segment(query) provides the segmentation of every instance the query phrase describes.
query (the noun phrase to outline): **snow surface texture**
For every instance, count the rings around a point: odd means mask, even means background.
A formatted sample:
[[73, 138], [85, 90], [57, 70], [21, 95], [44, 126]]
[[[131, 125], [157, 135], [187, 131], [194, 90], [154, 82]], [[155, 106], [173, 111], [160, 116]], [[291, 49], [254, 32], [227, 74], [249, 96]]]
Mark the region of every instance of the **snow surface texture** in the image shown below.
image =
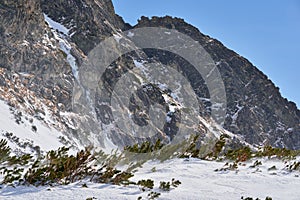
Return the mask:
[[[155, 181], [154, 190], [162, 195], [157, 199], [178, 199], [213, 200], [226, 199], [231, 200], [249, 197], [264, 199], [268, 196], [276, 200], [278, 199], [299, 200], [300, 192], [300, 181], [299, 172], [289, 172], [283, 169], [285, 165], [283, 161], [275, 160], [261, 159], [262, 165], [253, 169], [249, 167], [254, 161], [245, 162], [246, 166], [239, 166], [237, 171], [222, 171], [216, 172], [213, 170], [222, 168], [225, 162], [208, 161], [193, 159], [173, 159], [162, 163], [155, 161], [151, 161], [143, 165], [131, 180], [136, 181], [143, 179], [151, 179]], [[95, 184], [87, 183], [88, 188], [82, 188], [83, 182], [79, 182], [67, 186], [51, 187], [20, 187], [14, 188], [10, 187], [6, 187], [0, 190], [0, 199], [12, 199], [16, 200], [21, 199], [62, 199], [66, 200], [70, 199], [85, 199], [93, 197], [100, 200], [107, 199], [121, 200], [126, 199], [136, 199], [141, 195], [144, 200], [149, 192], [143, 192], [136, 186], [129, 186], [125, 187], [106, 184]], [[172, 177], [182, 182], [179, 187], [168, 192], [163, 192], [158, 189], [160, 181], [171, 181]], [[277, 170], [267, 170], [273, 166], [276, 166]]]
[[[63, 137], [63, 134], [52, 128], [48, 127], [39, 120], [35, 119], [30, 116], [26, 116], [23, 112], [19, 124], [17, 123], [13, 112], [8, 105], [7, 105], [2, 101], [0, 101], [0, 122], [1, 126], [0, 131], [0, 139], [8, 139], [5, 136], [6, 133], [11, 133], [19, 139], [19, 142], [23, 143], [28, 142], [32, 144], [32, 146], [39, 146], [43, 150], [47, 151], [57, 149], [64, 145], [59, 142], [59, 136]], [[19, 146], [12, 141], [8, 141], [8, 145], [13, 149], [17, 149]], [[30, 153], [30, 149], [25, 149], [25, 152]], [[31, 123], [30, 117], [33, 121]]]
[[[221, 169], [225, 164], [225, 162], [206, 161], [194, 159], [174, 159], [161, 163], [157, 161], [152, 161], [145, 164], [135, 174], [131, 181], [137, 181], [143, 179], [153, 179], [155, 183], [154, 191], [161, 193], [160, 199], [239, 199], [243, 196], [263, 199], [267, 196], [277, 199], [281, 199], [298, 200], [300, 195], [300, 172], [289, 172], [283, 169], [286, 164], [281, 161], [262, 159], [262, 165], [255, 168], [249, 168], [254, 161], [247, 162], [245, 166], [238, 166], [238, 171], [221, 171], [215, 172], [214, 169]], [[92, 197], [99, 199], [136, 199], [140, 196], [145, 198], [149, 192], [142, 192], [138, 186], [130, 186], [126, 187], [107, 184], [94, 184], [87, 182], [88, 188], [81, 188], [85, 182], [81, 181], [67, 186], [48, 187], [21, 187], [13, 188], [5, 185], [0, 191], [0, 199], [84, 199]], [[56, 130], [50, 128], [45, 124], [34, 118], [32, 122], [25, 119], [30, 117], [22, 113], [21, 123], [16, 123], [15, 119], [14, 111], [2, 101], [0, 101], [0, 115], [1, 131], [0, 139], [5, 137], [3, 134], [10, 132], [20, 139], [21, 142], [31, 142], [33, 146], [38, 145], [44, 150], [52, 150], [62, 146], [58, 137], [63, 135]], [[162, 192], [158, 189], [160, 181], [170, 181], [173, 178], [177, 179], [183, 183], [177, 188], [168, 192]], [[11, 141], [7, 141], [12, 149], [17, 148], [17, 145]], [[277, 166], [275, 170], [267, 170], [273, 166]], [[32, 130], [32, 125], [36, 126], [37, 130]], [[30, 148], [25, 152], [30, 153]]]

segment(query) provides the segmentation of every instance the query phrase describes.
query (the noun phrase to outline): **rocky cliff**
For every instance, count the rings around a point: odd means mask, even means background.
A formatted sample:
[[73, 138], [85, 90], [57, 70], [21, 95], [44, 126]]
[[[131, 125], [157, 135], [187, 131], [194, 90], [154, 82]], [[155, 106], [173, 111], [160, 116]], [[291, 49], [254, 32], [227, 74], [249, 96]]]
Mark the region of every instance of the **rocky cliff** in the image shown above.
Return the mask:
[[[226, 90], [227, 100], [227, 115], [224, 127], [234, 133], [244, 136], [247, 141], [253, 144], [269, 144], [282, 147], [287, 145], [290, 148], [299, 148], [299, 127], [300, 113], [295, 104], [282, 97], [279, 91], [279, 88], [274, 85], [271, 80], [247, 60], [231, 50], [227, 49], [222, 43], [203, 34], [196, 28], [186, 23], [181, 19], [166, 17], [162, 18], [154, 17], [150, 19], [143, 17], [135, 27], [160, 27], [173, 28], [191, 37], [199, 42], [211, 56], [215, 62], [223, 78]], [[167, 63], [174, 62], [174, 56], [169, 58], [156, 51], [152, 51], [147, 55], [157, 57], [161, 60]], [[197, 82], [198, 77], [194, 77], [189, 80], [193, 83]], [[201, 87], [201, 91], [206, 91], [201, 83], [195, 87]], [[182, 61], [175, 61], [179, 67]]]
[[[92, 144], [96, 146], [122, 146], [146, 139], [154, 139], [158, 137], [169, 143], [180, 130], [190, 134], [201, 134], [204, 142], [223, 133], [228, 133], [242, 141], [257, 145], [270, 144], [274, 146], [300, 149], [300, 113], [295, 104], [282, 97], [277, 87], [260, 71], [247, 60], [224, 46], [220, 42], [201, 33], [198, 29], [178, 18], [164, 17], [141, 18], [134, 27], [124, 22], [115, 12], [111, 0], [72, 0], [48, 1], [44, 0], [8, 1], [0, 1], [0, 97], [13, 107], [20, 109], [62, 132], [71, 144], [81, 143], [85, 145]], [[210, 115], [217, 109], [211, 100], [212, 93], [203, 78], [186, 59], [168, 51], [152, 48], [133, 50], [137, 47], [134, 41], [134, 34], [129, 31], [146, 27], [158, 27], [177, 31], [197, 41], [210, 56], [222, 77], [226, 94], [226, 116], [220, 127]], [[178, 97], [160, 84], [153, 82], [144, 83], [136, 69], [143, 70], [148, 63], [161, 63], [165, 66], [163, 70], [175, 69], [187, 79], [196, 96], [189, 108], [182, 106]], [[124, 75], [131, 73], [134, 80], [135, 94], [130, 97], [128, 105], [121, 105], [122, 108], [114, 108], [111, 100]], [[106, 54], [114, 53], [118, 56], [103, 69], [96, 69], [95, 73], [88, 73], [87, 65], [98, 46], [106, 41], [111, 47], [97, 56], [97, 63], [106, 63]], [[153, 128], [149, 129], [135, 129], [124, 119], [129, 116], [136, 126], [143, 127], [149, 125]], [[41, 116], [45, 111], [50, 112], [51, 123]], [[184, 118], [185, 113], [192, 113], [198, 120]], [[153, 115], [158, 117], [157, 123], [152, 123], [149, 119]], [[150, 109], [154, 105], [158, 106], [164, 113]], [[160, 65], [152, 65], [153, 70]], [[94, 78], [101, 72], [100, 78]], [[100, 64], [93, 67], [104, 67]]]

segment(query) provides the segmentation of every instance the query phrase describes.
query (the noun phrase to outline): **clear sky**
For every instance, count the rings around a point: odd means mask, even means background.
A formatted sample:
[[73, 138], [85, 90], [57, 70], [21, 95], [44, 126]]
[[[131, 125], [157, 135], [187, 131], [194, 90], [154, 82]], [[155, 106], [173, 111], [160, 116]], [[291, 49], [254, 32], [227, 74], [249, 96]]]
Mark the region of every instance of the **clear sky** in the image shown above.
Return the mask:
[[296, 103], [300, 109], [300, 0], [253, 0], [249, 1], [233, 0], [113, 0], [116, 13], [122, 16], [124, 20], [132, 25], [136, 24], [137, 20], [143, 15], [148, 17], [155, 16], [163, 16], [168, 15], [183, 18], [189, 23], [197, 27], [201, 32], [219, 40], [226, 46], [241, 55], [245, 57], [267, 75], [279, 88], [283, 96]]

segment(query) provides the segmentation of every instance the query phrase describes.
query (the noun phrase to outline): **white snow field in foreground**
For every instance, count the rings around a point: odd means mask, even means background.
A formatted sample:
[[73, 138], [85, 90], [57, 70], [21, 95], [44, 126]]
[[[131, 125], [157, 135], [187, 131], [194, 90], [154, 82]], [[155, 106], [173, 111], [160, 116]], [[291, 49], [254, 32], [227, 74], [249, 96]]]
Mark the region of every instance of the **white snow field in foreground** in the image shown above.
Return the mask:
[[[142, 168], [138, 168], [138, 170], [130, 180], [137, 181], [143, 179], [151, 179], [155, 181], [154, 191], [161, 193], [159, 199], [186, 199], [205, 200], [209, 199], [213, 200], [226, 199], [231, 200], [249, 197], [254, 199], [259, 198], [263, 200], [268, 196], [275, 200], [299, 200], [300, 194], [300, 182], [299, 171], [289, 172], [283, 169], [286, 164], [282, 161], [276, 160], [260, 159], [262, 165], [255, 168], [250, 168], [254, 161], [244, 162], [245, 166], [240, 165], [236, 171], [221, 171], [215, 172], [215, 169], [219, 169], [224, 166], [224, 162], [208, 161], [193, 159], [174, 159], [161, 163], [157, 161], [151, 161], [144, 164]], [[112, 199], [116, 200], [127, 199], [136, 199], [141, 196], [146, 200], [148, 192], [142, 192], [138, 186], [131, 185], [126, 187], [106, 184], [96, 184], [86, 182], [88, 188], [81, 187], [85, 182], [78, 182], [67, 186], [45, 187], [26, 187], [24, 186], [15, 188], [6, 186], [0, 190], [0, 199], [11, 199], [15, 200], [20, 199], [24, 200], [39, 199], [62, 199], [66, 200], [94, 198], [99, 200], [106, 199]], [[171, 181], [172, 178], [177, 179], [183, 183], [169, 192], [163, 192], [158, 188], [160, 181]], [[276, 170], [268, 170], [274, 166]]]
[[[18, 138], [20, 142], [25, 143], [23, 142], [28, 142], [35, 146], [39, 146], [43, 150], [48, 151], [56, 149], [64, 145], [59, 141], [59, 136], [63, 136], [63, 134], [53, 128], [47, 127], [47, 125], [36, 119], [29, 116], [23, 113], [19, 120], [21, 120], [20, 124], [16, 123], [15, 118], [11, 111], [9, 106], [2, 101], [0, 101], [0, 139], [6, 139], [5, 134], [6, 132], [11, 133]], [[16, 144], [8, 140], [9, 146], [13, 149], [20, 148]], [[31, 151], [30, 149], [23, 149], [21, 150], [29, 154]], [[32, 122], [29, 122], [26, 118], [32, 118]], [[32, 128], [34, 126], [36, 127], [36, 131], [33, 131]]]

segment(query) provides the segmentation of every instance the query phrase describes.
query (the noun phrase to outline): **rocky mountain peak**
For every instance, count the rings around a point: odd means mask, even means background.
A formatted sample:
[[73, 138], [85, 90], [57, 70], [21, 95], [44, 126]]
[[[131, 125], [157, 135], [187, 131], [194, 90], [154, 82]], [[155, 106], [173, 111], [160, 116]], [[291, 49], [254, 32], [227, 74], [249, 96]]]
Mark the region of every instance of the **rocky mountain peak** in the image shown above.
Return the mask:
[[93, 49], [99, 42], [105, 38], [110, 36], [118, 30], [124, 30], [129, 28], [129, 25], [124, 22], [121, 17], [116, 15], [111, 1], [107, 0], [99, 1], [78, 0], [72, 1], [59, 1], [50, 3], [46, 0], [41, 0], [41, 7], [44, 13], [48, 15], [53, 20], [62, 24], [69, 29], [69, 35], [71, 36], [71, 40], [87, 55], [89, 51]]
[[[272, 144], [273, 146], [300, 149], [300, 113], [294, 103], [289, 102], [280, 95], [279, 90], [267, 77], [247, 60], [233, 51], [228, 49], [220, 42], [202, 33], [196, 28], [179, 18], [169, 16], [148, 18], [143, 16], [133, 28], [115, 13], [112, 2], [108, 0], [89, 0], [55, 1], [40, 0], [12, 1], [5, 0], [0, 2], [0, 72], [0, 98], [14, 107], [34, 116], [48, 126], [57, 129], [63, 133], [69, 142], [75, 146], [79, 143], [104, 147], [115, 145], [121, 147], [148, 139], [153, 140], [158, 137], [165, 142], [171, 141], [176, 135], [180, 127], [184, 127], [186, 132], [199, 134], [206, 142], [210, 139], [216, 139], [221, 133], [227, 133], [241, 141], [256, 145]], [[227, 102], [225, 122], [221, 126], [216, 124], [210, 116], [212, 110], [220, 108], [211, 102], [211, 95], [205, 82], [205, 78], [200, 75], [187, 60], [171, 52], [154, 49], [142, 49], [122, 55], [121, 48], [135, 49], [134, 36], [130, 31], [142, 27], [158, 27], [175, 30], [189, 37], [201, 45], [208, 54], [221, 75], [226, 90]], [[144, 79], [137, 71], [141, 71], [145, 74], [149, 73], [145, 66], [152, 63], [161, 63], [166, 66], [162, 71], [170, 67], [188, 80], [197, 98], [194, 103], [198, 105], [188, 109], [181, 105], [175, 94], [162, 84], [153, 82], [149, 83], [143, 83]], [[111, 38], [111, 47], [106, 52], [114, 52], [121, 56], [100, 71], [104, 74], [90, 74], [88, 78], [92, 79], [96, 76], [101, 76], [94, 85], [103, 87], [93, 93], [81, 82], [86, 63], [94, 53], [100, 43], [106, 40]], [[128, 109], [124, 107], [119, 110], [120, 114], [114, 116], [115, 109], [111, 102], [115, 87], [129, 73], [133, 79], [132, 84], [136, 84], [136, 91], [130, 98]], [[133, 122], [141, 126], [152, 125], [154, 131], [150, 137], [136, 137], [137, 133], [122, 118], [130, 116]], [[160, 104], [167, 116], [160, 116], [161, 127], [157, 127], [151, 123], [151, 106]], [[193, 120], [187, 119], [190, 124], [183, 125], [182, 113], [199, 112], [195, 118], [200, 119], [199, 123], [191, 124]], [[74, 107], [74, 100], [85, 99], [77, 111]], [[47, 117], [54, 120], [49, 120], [45, 117], [39, 117], [45, 113], [51, 113]], [[121, 125], [128, 128], [124, 131], [120, 129]], [[172, 83], [181, 86], [175, 79]], [[39, 105], [30, 106], [30, 102]], [[30, 100], [33, 95], [36, 100]], [[127, 41], [126, 46], [122, 41]], [[153, 68], [161, 66], [157, 64]], [[17, 83], [17, 87], [12, 86]]]
[[[262, 143], [275, 144], [283, 147], [292, 140], [296, 142], [289, 148], [299, 148], [298, 138], [299, 134], [299, 124], [300, 118], [299, 111], [295, 104], [282, 97], [279, 90], [269, 78], [258, 69], [250, 62], [233, 51], [228, 49], [220, 42], [200, 32], [198, 29], [187, 23], [182, 19], [166, 16], [164, 17], [151, 17], [153, 18], [142, 17], [134, 28], [149, 27], [159, 27], [176, 30], [187, 35], [200, 43], [209, 54], [215, 62], [222, 76], [225, 85], [227, 98], [227, 116], [224, 127], [236, 134], [242, 135], [251, 143]], [[148, 56], [157, 58], [165, 64], [170, 63], [174, 64], [174, 60], [178, 67], [185, 65], [183, 61], [166, 52], [152, 51], [146, 51]], [[206, 90], [202, 83], [194, 86], [200, 88], [201, 92]], [[199, 82], [199, 77], [190, 79], [192, 83]], [[208, 96], [200, 92], [200, 96], [206, 97]]]
[[185, 23], [184, 19], [179, 18], [166, 15], [167, 16], [161, 17], [154, 16], [150, 18], [145, 16], [141, 16], [141, 17], [138, 21], [137, 27], [138, 26], [151, 26], [155, 25], [158, 26], [160, 25], [165, 27], [167, 23], [168, 24], [169, 24], [167, 28], [176, 28], [176, 24], [177, 26], [181, 25], [186, 24], [188, 23]]

